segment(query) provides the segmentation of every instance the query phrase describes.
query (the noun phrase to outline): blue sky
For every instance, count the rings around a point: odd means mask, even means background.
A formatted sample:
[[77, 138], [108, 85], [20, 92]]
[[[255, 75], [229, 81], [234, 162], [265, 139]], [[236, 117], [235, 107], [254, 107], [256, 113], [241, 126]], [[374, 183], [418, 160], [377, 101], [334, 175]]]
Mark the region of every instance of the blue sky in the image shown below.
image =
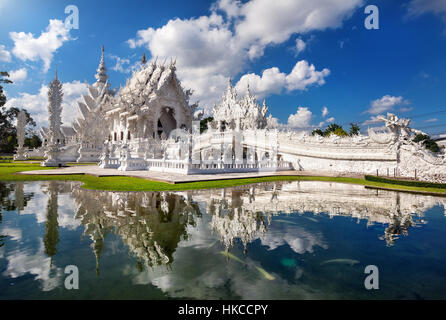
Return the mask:
[[[185, 87], [194, 89], [195, 93], [192, 100], [199, 100], [202, 107], [209, 108], [219, 100], [230, 76], [241, 95], [245, 92], [247, 82], [260, 100], [265, 98], [273, 116], [281, 122], [297, 129], [322, 126], [333, 121], [347, 126], [351, 122], [363, 123], [366, 129], [371, 118], [389, 111], [403, 117], [413, 117], [413, 126], [430, 133], [446, 132], [446, 54], [446, 0], [375, 0], [371, 1], [351, 0], [304, 0], [195, 1], [54, 1], [12, 0], [0, 0], [0, 70], [13, 71], [15, 83], [6, 87], [8, 106], [23, 107], [31, 111], [39, 124], [46, 124], [46, 87], [53, 77], [56, 65], [65, 90], [64, 121], [67, 125], [76, 116], [77, 110], [74, 103], [85, 90], [85, 82], [93, 83], [100, 56], [100, 45], [105, 46], [109, 80], [114, 88], [123, 85], [137, 64], [144, 50], [149, 58], [159, 56], [158, 61], [177, 59], [178, 74]], [[379, 8], [379, 30], [368, 30], [364, 27], [365, 7], [372, 4]], [[68, 15], [64, 12], [66, 5], [76, 5], [79, 10], [79, 30], [67, 30], [63, 23]]]

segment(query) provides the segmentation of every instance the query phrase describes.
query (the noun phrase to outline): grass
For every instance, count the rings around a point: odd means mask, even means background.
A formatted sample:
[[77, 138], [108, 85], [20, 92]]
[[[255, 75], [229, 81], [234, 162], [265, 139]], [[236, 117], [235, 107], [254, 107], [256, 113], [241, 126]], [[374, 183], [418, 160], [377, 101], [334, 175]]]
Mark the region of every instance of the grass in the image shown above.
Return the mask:
[[195, 182], [176, 184], [154, 181], [139, 178], [119, 176], [109, 177], [96, 177], [88, 175], [18, 175], [16, 172], [36, 170], [55, 169], [41, 167], [37, 164], [29, 163], [0, 163], [0, 181], [78, 181], [83, 183], [82, 187], [86, 189], [113, 191], [174, 191], [199, 189], [222, 188], [263, 182], [286, 181], [320, 181], [344, 183], [360, 185], [369, 187], [403, 191], [428, 193], [446, 195], [446, 189], [408, 186], [369, 181], [360, 178], [340, 177], [304, 176], [284, 176], [223, 180]]

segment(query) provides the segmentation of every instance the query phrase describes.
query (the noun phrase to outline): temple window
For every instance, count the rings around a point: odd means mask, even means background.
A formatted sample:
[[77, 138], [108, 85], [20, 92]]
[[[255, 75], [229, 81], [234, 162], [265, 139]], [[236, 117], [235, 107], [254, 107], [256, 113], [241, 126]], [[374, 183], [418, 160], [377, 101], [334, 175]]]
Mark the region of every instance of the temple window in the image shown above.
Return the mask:
[[130, 131], [127, 131], [127, 140], [131, 140], [131, 135]]
[[122, 130], [120, 133], [120, 139], [121, 141], [124, 140], [124, 133]]
[[118, 133], [114, 132], [114, 141], [117, 141], [117, 134]]

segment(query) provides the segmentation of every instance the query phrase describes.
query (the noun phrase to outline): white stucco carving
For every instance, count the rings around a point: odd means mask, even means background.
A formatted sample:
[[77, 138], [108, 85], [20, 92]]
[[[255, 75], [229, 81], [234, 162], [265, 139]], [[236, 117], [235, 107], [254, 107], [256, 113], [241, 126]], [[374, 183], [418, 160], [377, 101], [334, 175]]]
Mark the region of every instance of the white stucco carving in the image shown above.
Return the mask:
[[59, 80], [56, 72], [54, 80], [50, 83], [48, 93], [48, 111], [49, 119], [48, 117], [49, 126], [48, 130], [47, 143], [45, 147], [45, 160], [40, 164], [43, 166], [62, 166], [66, 163], [61, 159], [60, 148], [63, 143], [63, 136], [61, 130], [62, 98], [63, 100], [62, 84]]
[[17, 123], [16, 127], [17, 137], [18, 147], [14, 156], [14, 160], [26, 160], [28, 157], [26, 149], [24, 147], [24, 142], [26, 134], [26, 121], [27, 121], [25, 112], [22, 109], [17, 116]]

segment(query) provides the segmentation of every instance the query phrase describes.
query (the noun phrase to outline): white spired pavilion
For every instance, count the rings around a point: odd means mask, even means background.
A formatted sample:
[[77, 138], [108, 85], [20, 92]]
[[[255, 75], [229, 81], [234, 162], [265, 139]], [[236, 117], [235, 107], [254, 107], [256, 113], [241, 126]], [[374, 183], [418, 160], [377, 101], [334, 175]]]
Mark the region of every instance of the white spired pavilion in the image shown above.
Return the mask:
[[48, 120], [49, 124], [46, 147], [45, 150], [45, 158], [46, 160], [41, 163], [42, 166], [51, 167], [64, 166], [65, 162], [60, 159], [61, 154], [60, 152], [60, 148], [63, 143], [63, 136], [61, 130], [62, 99], [63, 99], [62, 85], [58, 78], [57, 71], [56, 71], [54, 80], [50, 83], [48, 93]]

